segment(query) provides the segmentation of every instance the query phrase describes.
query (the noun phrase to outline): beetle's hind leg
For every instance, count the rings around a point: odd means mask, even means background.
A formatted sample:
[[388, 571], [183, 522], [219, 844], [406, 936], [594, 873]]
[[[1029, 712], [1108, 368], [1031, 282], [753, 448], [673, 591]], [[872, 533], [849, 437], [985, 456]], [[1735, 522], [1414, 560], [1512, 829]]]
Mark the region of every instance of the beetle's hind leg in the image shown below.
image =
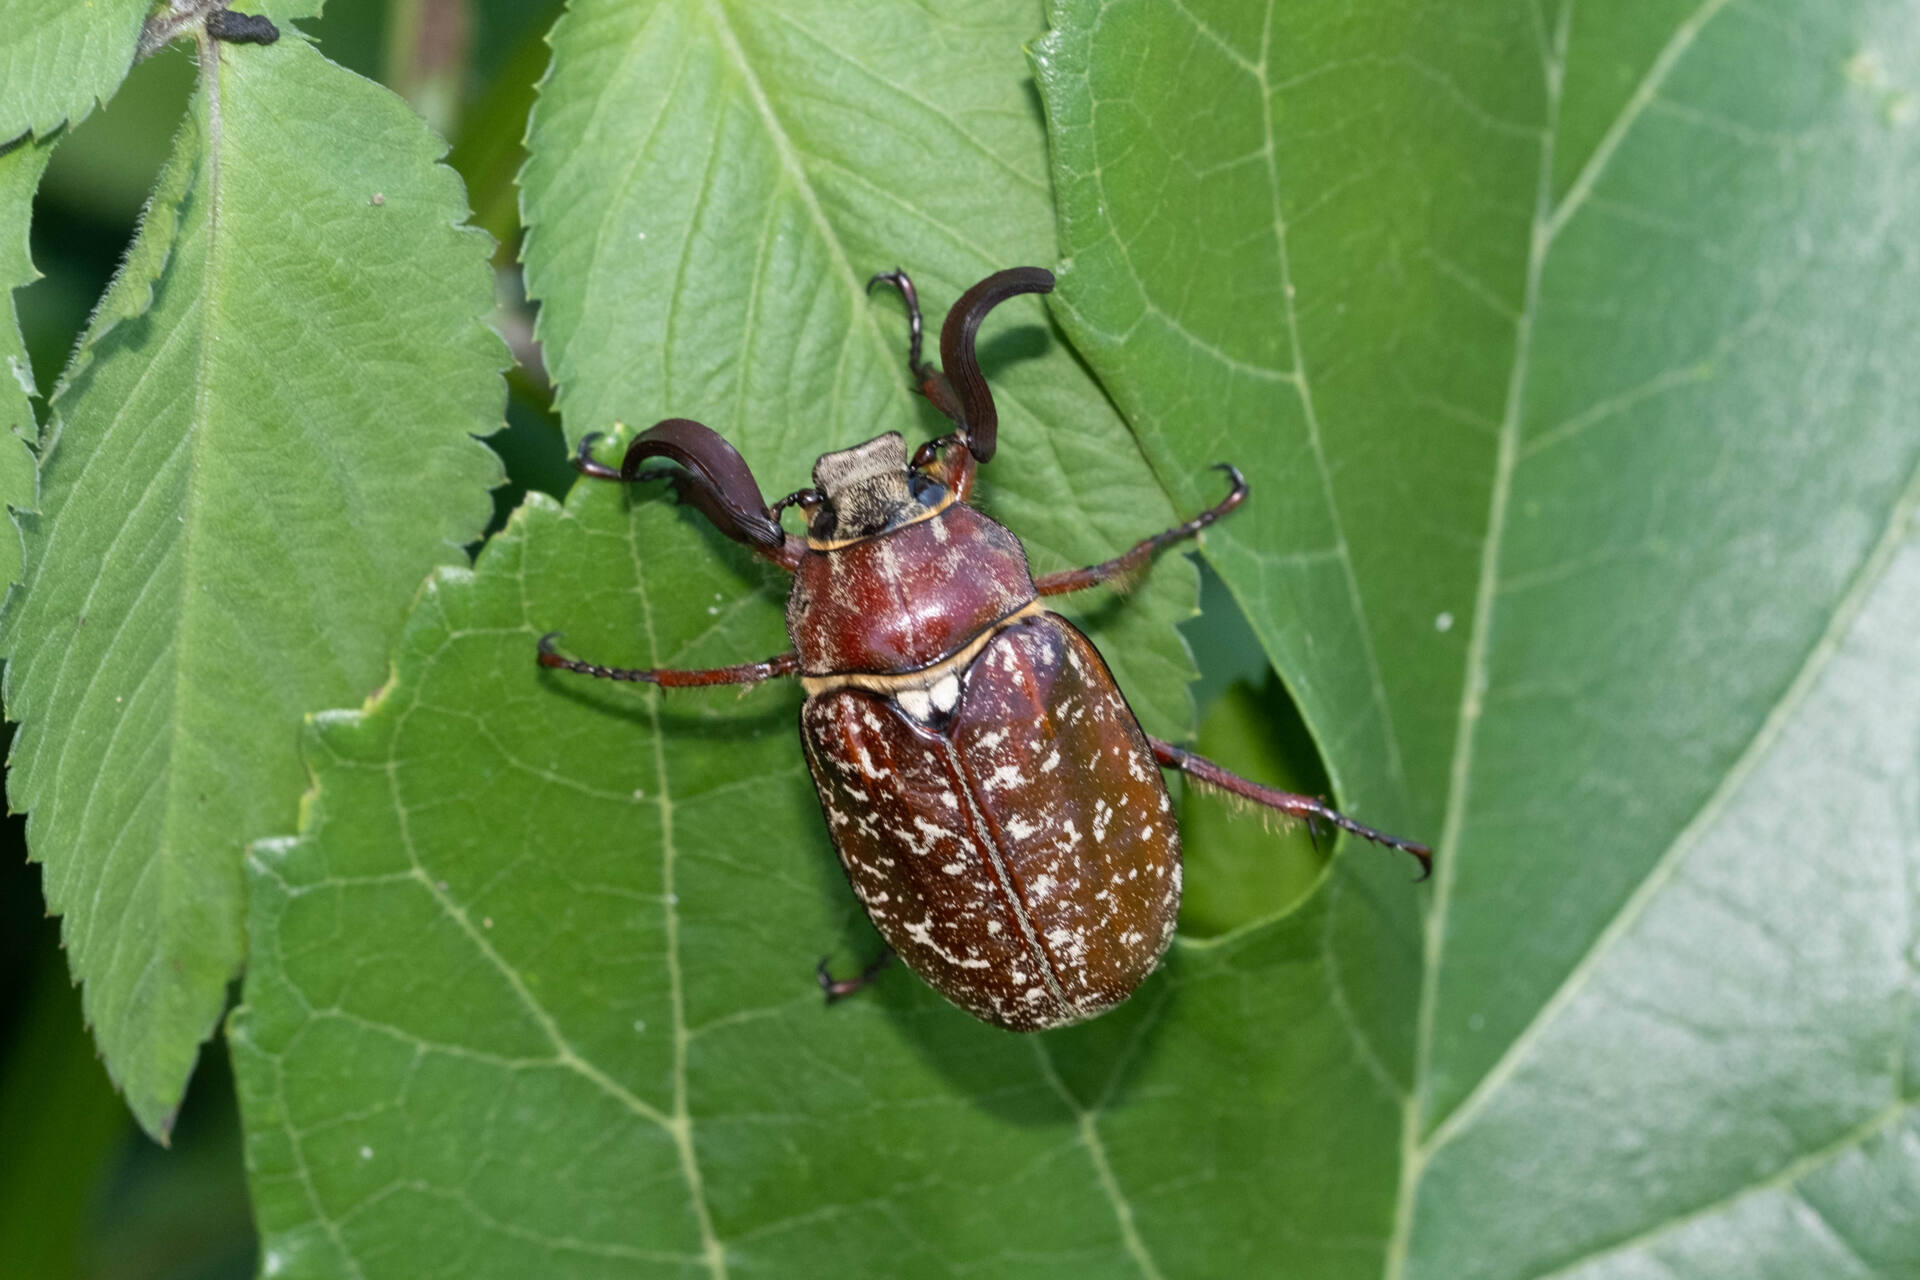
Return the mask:
[[1230, 493], [1218, 503], [1186, 522], [1141, 541], [1121, 555], [1096, 565], [1044, 575], [1034, 580], [1036, 592], [1042, 596], [1058, 595], [1086, 589], [1107, 581], [1124, 577], [1145, 565], [1156, 552], [1168, 545], [1194, 536], [1238, 507], [1247, 498], [1248, 486], [1244, 476], [1231, 464], [1218, 464], [1217, 469], [1227, 472], [1231, 483]]
[[1359, 823], [1333, 809], [1318, 798], [1269, 788], [1233, 773], [1211, 760], [1156, 738], [1148, 739], [1158, 763], [1177, 769], [1203, 784], [1217, 787], [1243, 799], [1303, 820], [1313, 832], [1316, 822], [1324, 822], [1378, 844], [1408, 853], [1421, 864], [1423, 880], [1431, 873], [1432, 851], [1425, 845], [1387, 834]]
[[831, 1005], [866, 988], [895, 958], [895, 952], [888, 946], [854, 978], [836, 980], [831, 976], [828, 957], [822, 957], [815, 971], [826, 1004]]
[[668, 668], [636, 669], [607, 667], [562, 656], [554, 647], [561, 632], [552, 632], [541, 637], [537, 645], [538, 663], [543, 668], [563, 670], [608, 680], [651, 684], [666, 688], [753, 684], [794, 674], [798, 669], [797, 653], [788, 652], [763, 661], [709, 669], [678, 669]]

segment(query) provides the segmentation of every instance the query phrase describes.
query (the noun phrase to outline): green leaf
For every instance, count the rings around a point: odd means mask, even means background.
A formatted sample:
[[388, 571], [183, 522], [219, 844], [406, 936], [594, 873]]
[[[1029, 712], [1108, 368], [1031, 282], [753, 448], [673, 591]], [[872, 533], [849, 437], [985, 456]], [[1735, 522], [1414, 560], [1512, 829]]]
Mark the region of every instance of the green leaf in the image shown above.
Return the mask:
[[153, 0], [9, 0], [4, 21], [0, 21], [0, 143], [30, 132], [43, 138], [65, 123], [77, 123], [117, 88], [133, 61], [144, 21]]
[[[938, 17], [897, 0], [769, 5], [582, 0], [553, 31], [554, 62], [534, 113], [523, 185], [529, 291], [540, 300], [539, 333], [569, 437], [678, 415], [703, 420], [739, 447], [771, 499], [804, 485], [817, 455], [899, 428], [916, 444], [950, 425], [911, 391], [900, 302], [864, 285], [873, 272], [904, 266], [921, 289], [933, 341], [945, 309], [964, 288], [998, 268], [1056, 258], [1043, 129], [1017, 41], [1039, 31], [1028, 4], [997, 0]], [[1023, 298], [996, 311], [982, 334], [983, 359], [1002, 417], [1000, 453], [981, 475], [981, 505], [1024, 538], [1036, 572], [1098, 561], [1180, 520], [1098, 385], [1045, 323], [1039, 302]], [[1090, 625], [1143, 722], [1163, 736], [1189, 732], [1191, 660], [1168, 622], [1192, 613], [1198, 579], [1181, 556], [1168, 556], [1124, 605], [1103, 591], [1068, 606]], [[1221, 496], [1218, 475], [1197, 486], [1196, 509]], [[782, 646], [778, 628], [760, 641], [769, 654]]]
[[[11, 510], [28, 511], [35, 506], [35, 462], [28, 443], [37, 440], [38, 429], [30, 398], [36, 393], [31, 366], [12, 300], [15, 291], [39, 278], [29, 254], [28, 231], [33, 195], [52, 152], [54, 141], [26, 138], [0, 149], [0, 228], [11, 228], [0, 241], [0, 286], [7, 294], [6, 311], [0, 318], [0, 504]], [[19, 535], [0, 527], [0, 585], [18, 581], [21, 565]]]
[[[1400, 1112], [1345, 1022], [1316, 897], [1291, 928], [1176, 945], [1167, 969], [1118, 1012], [1068, 1031], [1023, 1038], [977, 1024], [898, 968], [858, 999], [823, 1009], [811, 964], [825, 950], [845, 970], [877, 949], [832, 855], [794, 731], [799, 691], [788, 685], [665, 693], [541, 672], [531, 659], [538, 634], [564, 621], [570, 648], [678, 666], [717, 663], [748, 653], [780, 624], [772, 571], [671, 504], [582, 483], [563, 510], [536, 493], [469, 571], [441, 571], [410, 622], [391, 683], [364, 711], [318, 717], [310, 757], [318, 779], [301, 839], [255, 847], [246, 999], [230, 1025], [267, 1272], [284, 1276], [762, 1274], [797, 1277], [943, 1274], [962, 1267], [988, 1275], [1261, 1274], [1276, 1186], [1324, 1233], [1291, 1248], [1308, 1274], [1336, 1274], [1358, 1240], [1383, 1236], [1389, 1206], [1354, 1200], [1322, 1176], [1336, 1162], [1391, 1180]], [[1305, 1145], [1282, 1140], [1325, 1109], [1346, 1120]]]
[[[1920, 37], [1904, 4], [1483, 5], [1436, 12], [1391, 0], [1343, 8], [1060, 1], [1037, 59], [1052, 129], [1066, 271], [1053, 303], [1177, 495], [1195, 463], [1231, 449], [1253, 479], [1254, 499], [1206, 547], [1317, 731], [1342, 798], [1363, 816], [1439, 838], [1416, 1010], [1382, 986], [1353, 1000], [1396, 1076], [1411, 1061], [1397, 1188], [1340, 1166], [1326, 1176], [1381, 1209], [1382, 1240], [1356, 1240], [1351, 1274], [1433, 1277], [1910, 1274], [1920, 1263], [1920, 1120], [1914, 1112], [1920, 849], [1920, 673], [1911, 642], [1920, 618], [1918, 367], [1920, 260], [1913, 253]], [[1337, 915], [1335, 957], [1359, 975], [1351, 949], [1403, 936], [1385, 913]], [[1319, 1142], [1345, 1118], [1323, 1108], [1285, 1140]]]
[[9, 800], [30, 814], [29, 837], [108, 1068], [148, 1132], [164, 1136], [199, 1043], [215, 1024], [243, 952], [242, 853], [246, 840], [292, 827], [304, 776], [295, 752], [303, 712], [360, 698], [386, 676], [388, 648], [425, 571], [452, 560], [484, 524], [496, 466], [473, 438], [500, 421], [502, 345], [483, 325], [492, 300], [486, 236], [457, 227], [465, 212], [457, 179], [434, 162], [442, 146], [392, 95], [329, 64], [287, 28], [275, 46], [203, 45], [201, 85], [133, 247], [55, 394], [40, 479], [42, 516], [25, 521], [29, 573], [6, 618], [8, 713], [23, 724], [15, 743]]

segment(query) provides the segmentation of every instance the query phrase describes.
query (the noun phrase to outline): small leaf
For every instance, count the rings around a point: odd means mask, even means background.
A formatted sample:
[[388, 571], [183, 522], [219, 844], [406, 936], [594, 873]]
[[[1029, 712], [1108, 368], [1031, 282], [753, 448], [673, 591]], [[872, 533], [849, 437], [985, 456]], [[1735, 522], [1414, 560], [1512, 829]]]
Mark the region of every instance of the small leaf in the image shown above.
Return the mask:
[[9, 0], [4, 21], [0, 21], [0, 144], [29, 132], [44, 138], [65, 123], [77, 123], [114, 92], [134, 61], [145, 16], [154, 7], [151, 0]]
[[[0, 149], [0, 228], [14, 228], [0, 239], [0, 285], [8, 299], [5, 315], [0, 318], [0, 504], [13, 511], [31, 511], [35, 504], [35, 461], [29, 446], [39, 434], [30, 398], [36, 393], [30, 364], [12, 300], [15, 291], [39, 278], [29, 255], [28, 230], [33, 195], [52, 152], [55, 139], [39, 140], [26, 138]], [[18, 579], [21, 567], [19, 533], [0, 528], [0, 590]]]
[[29, 839], [109, 1069], [147, 1130], [164, 1136], [200, 1040], [212, 1029], [243, 953], [241, 855], [246, 840], [291, 827], [304, 777], [295, 752], [302, 711], [359, 698], [385, 678], [388, 647], [425, 570], [454, 559], [484, 524], [495, 466], [473, 437], [499, 422], [504, 348], [482, 324], [492, 299], [486, 236], [456, 227], [465, 212], [456, 177], [433, 162], [442, 147], [392, 95], [328, 63], [294, 34], [269, 47], [202, 44], [202, 83], [134, 245], [55, 394], [41, 478], [42, 515], [26, 523], [29, 572], [5, 620], [9, 714], [19, 721], [9, 799], [30, 814]]
[[[1920, 900], [1920, 674], [1911, 639], [1920, 625], [1919, 257], [1913, 252], [1920, 34], [1903, 4], [1482, 5], [1433, 10], [1382, 0], [1340, 9], [1059, 0], [1039, 56], [1068, 256], [1055, 309], [1168, 475], [1233, 444], [1261, 494], [1290, 498], [1225, 526], [1206, 548], [1297, 695], [1347, 804], [1439, 842], [1417, 1008], [1391, 987], [1353, 992], [1353, 1009], [1397, 1077], [1411, 1063], [1398, 1187], [1342, 1181], [1380, 1209], [1380, 1252], [1350, 1273], [1453, 1278], [1913, 1274], [1920, 1231], [1914, 1070]], [[1385, 916], [1337, 915], [1335, 957], [1359, 984], [1416, 931]], [[1344, 1118], [1317, 1112], [1289, 1140], [1321, 1142]]]

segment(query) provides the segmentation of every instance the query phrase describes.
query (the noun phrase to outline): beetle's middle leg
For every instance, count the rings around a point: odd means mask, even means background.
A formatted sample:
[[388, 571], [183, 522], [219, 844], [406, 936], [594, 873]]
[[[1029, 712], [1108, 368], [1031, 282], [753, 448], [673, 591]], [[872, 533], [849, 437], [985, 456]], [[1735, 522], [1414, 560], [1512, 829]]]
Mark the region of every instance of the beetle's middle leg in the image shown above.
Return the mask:
[[896, 957], [891, 947], [884, 947], [880, 954], [853, 978], [836, 980], [831, 976], [828, 958], [823, 957], [817, 966], [816, 975], [827, 1004], [831, 1005], [869, 986], [881, 971], [885, 969]]
[[666, 688], [715, 686], [728, 684], [747, 685], [794, 674], [798, 669], [798, 655], [791, 651], [760, 662], [708, 669], [677, 669], [667, 668], [635, 669], [606, 667], [565, 657], [555, 650], [554, 644], [560, 633], [554, 632], [541, 637], [538, 643], [538, 662], [541, 667], [564, 670], [603, 679], [651, 684]]
[[1238, 507], [1247, 498], [1248, 486], [1242, 474], [1230, 464], [1219, 464], [1218, 469], [1228, 472], [1232, 487], [1227, 497], [1188, 521], [1141, 541], [1120, 556], [1093, 566], [1047, 574], [1035, 579], [1035, 591], [1042, 596], [1058, 595], [1086, 589], [1117, 577], [1122, 577], [1140, 568], [1160, 549], [1170, 544], [1196, 535]]
[[1423, 880], [1431, 871], [1431, 850], [1425, 845], [1387, 834], [1361, 824], [1332, 808], [1316, 797], [1287, 792], [1264, 786], [1233, 773], [1211, 760], [1151, 736], [1149, 742], [1157, 761], [1163, 766], [1177, 769], [1201, 783], [1217, 787], [1243, 799], [1306, 821], [1311, 829], [1315, 821], [1322, 821], [1378, 844], [1408, 853], [1421, 863]]

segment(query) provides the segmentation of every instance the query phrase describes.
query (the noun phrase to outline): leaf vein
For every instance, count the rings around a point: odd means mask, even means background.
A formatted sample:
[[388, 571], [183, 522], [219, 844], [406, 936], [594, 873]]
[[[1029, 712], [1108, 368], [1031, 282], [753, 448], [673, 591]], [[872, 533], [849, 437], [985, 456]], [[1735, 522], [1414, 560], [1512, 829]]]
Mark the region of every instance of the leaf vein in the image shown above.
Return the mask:
[[1365, 625], [1367, 612], [1338, 503], [1305, 360], [1296, 305], [1278, 163], [1271, 95], [1267, 82], [1266, 53], [1271, 40], [1274, 0], [1268, 0], [1262, 41], [1263, 59], [1259, 72], [1263, 103], [1269, 104], [1261, 113], [1271, 211], [1271, 228], [1280, 277], [1283, 310], [1288, 331], [1293, 380], [1328, 515], [1334, 531], [1344, 583], [1357, 627], [1376, 709], [1384, 735], [1388, 773], [1395, 788], [1404, 793], [1406, 781], [1399, 735], [1395, 725], [1371, 628]]
[[1112, 1208], [1124, 1247], [1145, 1280], [1165, 1280], [1163, 1275], [1139, 1231], [1132, 1206], [1118, 1180], [1097, 1127], [1097, 1109], [1082, 1107], [1060, 1077], [1044, 1040], [1037, 1036], [1029, 1039], [1042, 1077], [1076, 1121], [1079, 1141], [1094, 1168], [1101, 1190]]
[[1830, 1143], [1794, 1159], [1772, 1175], [1721, 1198], [1676, 1215], [1631, 1236], [1600, 1247], [1540, 1275], [1533, 1280], [1556, 1280], [1599, 1260], [1642, 1247], [1759, 1194], [1777, 1190], [1792, 1191], [1797, 1182], [1831, 1162], [1874, 1139], [1902, 1120], [1914, 1105], [1914, 1099], [1898, 1099]]
[[1703, 0], [1702, 4], [1679, 25], [1641, 79], [1566, 192], [1548, 218], [1547, 235], [1549, 242], [1555, 239], [1581, 207], [1626, 137], [1651, 103], [1660, 88], [1705, 26], [1731, 0]]
[[1675, 874], [1699, 839], [1718, 819], [1787, 728], [1787, 723], [1818, 681], [1905, 538], [1909, 521], [1920, 508], [1920, 468], [1916, 468], [1890, 513], [1879, 545], [1869, 554], [1835, 608], [1831, 621], [1742, 753], [1701, 808], [1668, 845], [1640, 885], [1572, 967], [1559, 986], [1471, 1092], [1433, 1130], [1421, 1147], [1426, 1160], [1460, 1133], [1513, 1073], [1529, 1048], [1579, 992], [1604, 955], [1642, 915]]
[[1508, 502], [1517, 458], [1532, 339], [1545, 260], [1551, 241], [1547, 233], [1553, 168], [1573, 0], [1562, 0], [1549, 56], [1543, 68], [1545, 99], [1523, 299], [1515, 325], [1514, 346], [1488, 504], [1487, 529], [1476, 588], [1472, 629], [1465, 659], [1460, 702], [1442, 833], [1436, 844], [1438, 866], [1423, 939], [1423, 965], [1415, 1044], [1415, 1086], [1404, 1107], [1400, 1182], [1386, 1272], [1392, 1278], [1405, 1273], [1417, 1188], [1426, 1163], [1420, 1145], [1424, 1091], [1431, 1074], [1440, 969], [1465, 809], [1469, 798], [1478, 725], [1488, 680], [1492, 626]]
[[[727, 1273], [726, 1255], [714, 1229], [695, 1148], [688, 1085], [688, 1054], [691, 1038], [686, 1014], [675, 879], [677, 852], [674, 822], [675, 804], [669, 775], [658, 698], [645, 699], [655, 768], [656, 812], [661, 841], [661, 885], [672, 1043], [672, 1118], [664, 1122], [672, 1135], [702, 1244], [704, 1261], [715, 1280], [725, 1280]], [[643, 557], [635, 539], [634, 522], [628, 521], [625, 530], [635, 571], [635, 587], [649, 653], [657, 664], [662, 656], [646, 581]]]

